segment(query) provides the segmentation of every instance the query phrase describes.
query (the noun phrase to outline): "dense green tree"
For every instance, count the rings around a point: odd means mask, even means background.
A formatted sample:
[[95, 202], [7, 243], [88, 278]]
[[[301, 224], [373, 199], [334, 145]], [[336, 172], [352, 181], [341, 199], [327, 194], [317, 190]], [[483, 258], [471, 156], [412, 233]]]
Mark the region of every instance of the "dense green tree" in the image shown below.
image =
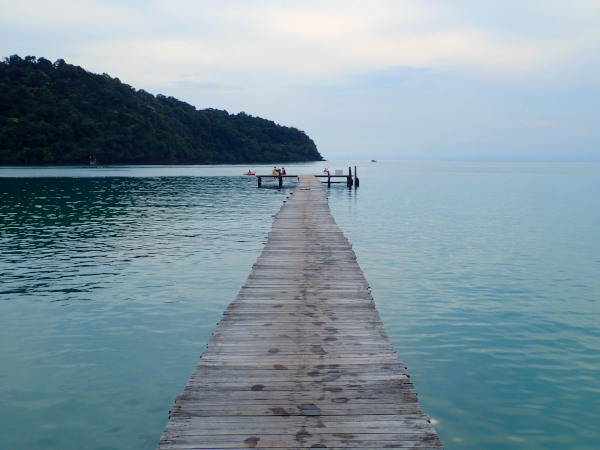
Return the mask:
[[175, 98], [161, 95], [154, 96], [142, 90], [137, 90], [106, 74], [93, 74], [60, 59], [53, 63], [45, 58], [13, 55], [0, 62], [0, 164], [86, 164], [91, 156], [103, 164], [134, 164], [238, 163], [285, 162], [323, 160], [313, 141], [302, 131], [243, 113], [232, 115], [225, 111], [213, 109], [200, 110]]

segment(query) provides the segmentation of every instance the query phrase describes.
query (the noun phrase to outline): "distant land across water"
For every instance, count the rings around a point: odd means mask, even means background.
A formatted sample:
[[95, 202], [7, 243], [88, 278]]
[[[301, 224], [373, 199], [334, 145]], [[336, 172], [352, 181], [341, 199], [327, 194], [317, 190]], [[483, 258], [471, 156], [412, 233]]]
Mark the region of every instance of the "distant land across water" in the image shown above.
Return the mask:
[[0, 98], [3, 104], [0, 110], [0, 165], [143, 164], [185, 164], [299, 162], [322, 161], [322, 157], [312, 139], [300, 130], [242, 112], [237, 115], [211, 108], [200, 110], [175, 98], [162, 95], [153, 95], [143, 90], [138, 90], [106, 74], [94, 74], [59, 59], [54, 63], [42, 57], [13, 55], [0, 62]]

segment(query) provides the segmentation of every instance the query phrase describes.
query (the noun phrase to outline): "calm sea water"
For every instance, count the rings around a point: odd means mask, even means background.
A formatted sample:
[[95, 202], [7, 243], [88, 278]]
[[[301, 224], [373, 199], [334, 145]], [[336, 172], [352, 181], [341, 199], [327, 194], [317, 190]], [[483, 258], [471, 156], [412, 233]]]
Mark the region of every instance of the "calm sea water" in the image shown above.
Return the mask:
[[[238, 292], [263, 246], [274, 215], [294, 186], [291, 182], [282, 189], [267, 185], [258, 190], [255, 179], [241, 176], [249, 167], [232, 166], [191, 167], [27, 168], [0, 168], [0, 448], [63, 449], [153, 449], [167, 421], [169, 407], [185, 385], [219, 317]], [[393, 344], [411, 372], [423, 408], [432, 418], [446, 449], [597, 449], [600, 434], [600, 164], [556, 163], [362, 162], [327, 162], [332, 170], [357, 165], [362, 184], [357, 191], [338, 184], [329, 190], [332, 213], [354, 246]], [[324, 163], [287, 166], [288, 172], [320, 173]], [[267, 166], [251, 168], [267, 173]]]

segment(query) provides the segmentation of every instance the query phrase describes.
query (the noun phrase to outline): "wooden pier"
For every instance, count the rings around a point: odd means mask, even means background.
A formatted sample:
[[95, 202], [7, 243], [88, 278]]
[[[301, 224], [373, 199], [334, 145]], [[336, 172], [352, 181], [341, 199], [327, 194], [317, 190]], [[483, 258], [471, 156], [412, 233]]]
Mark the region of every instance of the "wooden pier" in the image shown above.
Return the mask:
[[[354, 170], [354, 176], [351, 167], [348, 168], [348, 174], [344, 175], [333, 175], [328, 172], [321, 175], [313, 175], [317, 178], [323, 179], [323, 182], [329, 186], [333, 183], [345, 183], [349, 187], [355, 186], [355, 188], [359, 186], [359, 179], [357, 176], [357, 170], [355, 165]], [[276, 174], [262, 175], [256, 175], [258, 183], [258, 187], [262, 187], [262, 179], [264, 178], [277, 180], [280, 189], [283, 185], [283, 178], [294, 178], [299, 179], [299, 175], [290, 175], [279, 173]]]
[[439, 449], [443, 447], [427, 416], [421, 409], [405, 366], [398, 358], [386, 334], [365, 279], [350, 245], [330, 214], [325, 190], [317, 178], [300, 176], [298, 186], [276, 216], [268, 241], [236, 299], [228, 306], [184, 391], [170, 411], [170, 418], [157, 449], [267, 449], [342, 448], [367, 449], [398, 448]]

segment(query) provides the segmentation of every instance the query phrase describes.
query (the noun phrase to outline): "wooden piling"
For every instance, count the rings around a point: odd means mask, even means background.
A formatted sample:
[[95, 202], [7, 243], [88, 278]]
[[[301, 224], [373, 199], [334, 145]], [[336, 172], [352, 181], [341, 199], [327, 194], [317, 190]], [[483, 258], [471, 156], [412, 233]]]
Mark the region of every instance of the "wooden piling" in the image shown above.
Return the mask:
[[442, 445], [428, 418], [421, 409], [405, 366], [398, 358], [387, 336], [365, 279], [350, 245], [330, 214], [325, 190], [315, 176], [300, 176], [299, 184], [276, 216], [267, 243], [235, 300], [228, 306], [184, 391], [170, 411], [170, 418], [157, 449], [232, 449], [255, 448], [288, 449], [313, 448], [403, 448], [440, 449]]

